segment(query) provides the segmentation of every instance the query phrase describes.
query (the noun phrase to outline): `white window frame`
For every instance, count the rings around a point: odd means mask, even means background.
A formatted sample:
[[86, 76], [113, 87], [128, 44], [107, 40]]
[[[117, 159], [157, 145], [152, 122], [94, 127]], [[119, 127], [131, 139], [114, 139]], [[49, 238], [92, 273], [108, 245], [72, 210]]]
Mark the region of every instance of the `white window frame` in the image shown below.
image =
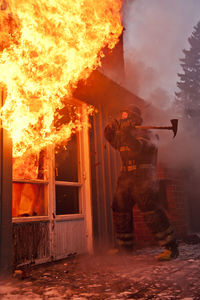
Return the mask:
[[[56, 221], [57, 220], [61, 220], [80, 219], [84, 218], [84, 217], [86, 213], [86, 208], [84, 204], [85, 190], [85, 184], [89, 184], [90, 187], [90, 182], [85, 182], [86, 178], [86, 172], [90, 181], [89, 158], [88, 156], [88, 163], [86, 162], [85, 155], [86, 151], [88, 153], [89, 149], [89, 145], [87, 146], [88, 142], [89, 144], [88, 135], [88, 128], [84, 126], [77, 134], [78, 134], [78, 148], [78, 180], [77, 182], [61, 181], [56, 181], [55, 179], [55, 191], [56, 189], [56, 185], [65, 186], [71, 186], [78, 187], [79, 189], [79, 213], [75, 214], [70, 214], [56, 215], [56, 208], [55, 206], [54, 212]], [[72, 103], [73, 104], [77, 105], [78, 109], [78, 113], [82, 114], [81, 115], [81, 119], [83, 123], [88, 124], [87, 107], [88, 106], [81, 101], [73, 98]], [[55, 154], [54, 156], [54, 170], [55, 168]], [[54, 202], [56, 206], [56, 195], [55, 196]], [[87, 147], [87, 150], [87, 151], [84, 148]], [[86, 163], [87, 165], [84, 164]]]
[[[71, 182], [55, 181], [55, 153], [53, 145], [47, 148], [47, 154], [49, 161], [47, 162], [48, 176], [48, 180], [25, 180], [21, 179], [13, 178], [13, 183], [22, 183], [39, 184], [43, 184], [47, 186], [47, 204], [48, 206], [47, 211], [48, 211], [46, 216], [13, 217], [12, 219], [13, 223], [23, 223], [43, 221], [48, 221], [53, 224], [56, 221], [79, 219], [85, 219], [85, 223], [87, 242], [87, 248], [89, 253], [93, 253], [92, 224], [92, 216], [91, 193], [91, 185], [90, 162], [89, 137], [88, 130], [88, 126], [83, 126], [79, 133], [78, 144], [78, 152], [79, 158], [78, 162], [79, 166], [79, 175], [78, 182]], [[56, 215], [56, 197], [55, 193], [56, 189], [56, 185], [75, 186], [79, 188], [79, 214], [74, 214]], [[83, 124], [88, 124], [87, 104], [79, 100], [73, 98], [70, 103], [77, 105], [80, 109], [81, 116]], [[52, 234], [52, 229], [50, 229], [50, 234]], [[51, 252], [54, 250], [52, 248]]]
[[[49, 183], [51, 174], [49, 161], [48, 163], [47, 161], [47, 168], [48, 178], [47, 180], [29, 179], [22, 179], [14, 178], [12, 179], [12, 183], [19, 183], [38, 184], [42, 184], [48, 186], [46, 187], [47, 207], [47, 215], [39, 216], [35, 216], [17, 217], [12, 217], [12, 222], [15, 223], [19, 223], [37, 221], [49, 221], [50, 217], [50, 185]], [[49, 148], [47, 148], [47, 155], [49, 158]]]

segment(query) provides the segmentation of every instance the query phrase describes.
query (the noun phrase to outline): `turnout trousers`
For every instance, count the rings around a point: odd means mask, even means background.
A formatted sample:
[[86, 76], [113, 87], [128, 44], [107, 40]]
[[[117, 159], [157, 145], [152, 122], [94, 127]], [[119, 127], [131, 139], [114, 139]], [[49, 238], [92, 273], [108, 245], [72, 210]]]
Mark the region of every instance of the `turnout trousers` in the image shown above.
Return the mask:
[[146, 224], [158, 242], [160, 246], [165, 246], [174, 239], [173, 230], [166, 214], [162, 207], [159, 204], [158, 181], [157, 183], [155, 171], [152, 167], [148, 169], [139, 169], [129, 172], [121, 172], [121, 173], [118, 179], [117, 186], [112, 204], [113, 220], [115, 228], [117, 247], [122, 250], [132, 250], [133, 246], [133, 207], [136, 203], [141, 212]]

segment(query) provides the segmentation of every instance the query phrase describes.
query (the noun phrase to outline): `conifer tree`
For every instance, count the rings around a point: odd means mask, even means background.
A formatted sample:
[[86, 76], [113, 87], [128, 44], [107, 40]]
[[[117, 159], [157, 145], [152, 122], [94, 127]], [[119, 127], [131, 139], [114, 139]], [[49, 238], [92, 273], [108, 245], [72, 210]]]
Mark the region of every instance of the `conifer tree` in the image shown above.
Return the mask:
[[179, 90], [176, 94], [176, 103], [178, 107], [182, 107], [182, 109], [187, 125], [191, 124], [190, 125], [195, 128], [200, 128], [200, 22], [194, 27], [194, 30], [188, 40], [190, 46], [189, 50], [183, 50], [184, 58], [180, 59], [182, 70], [183, 68], [183, 73], [179, 73], [178, 75], [180, 79], [177, 83]]

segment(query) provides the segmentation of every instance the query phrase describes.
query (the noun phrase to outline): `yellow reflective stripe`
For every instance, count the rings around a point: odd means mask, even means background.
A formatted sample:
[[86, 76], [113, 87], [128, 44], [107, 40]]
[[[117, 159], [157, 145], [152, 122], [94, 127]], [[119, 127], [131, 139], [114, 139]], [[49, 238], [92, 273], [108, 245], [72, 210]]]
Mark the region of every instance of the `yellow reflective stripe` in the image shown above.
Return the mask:
[[131, 240], [126, 241], [118, 239], [116, 239], [118, 245], [132, 245], [133, 243], [133, 241]]
[[129, 171], [136, 170], [136, 165], [130, 165], [132, 166], [127, 166], [127, 170]]
[[168, 234], [173, 233], [173, 230], [171, 226], [169, 227], [165, 230], [166, 231], [160, 232], [156, 234], [155, 235], [157, 239], [161, 239], [167, 235]]
[[174, 238], [173, 233], [172, 235], [168, 235], [165, 239], [161, 240], [158, 241], [158, 242], [160, 246], [164, 246], [168, 244], [170, 242], [174, 240]]
[[132, 165], [134, 166], [122, 166], [121, 171], [123, 172], [127, 172], [128, 171], [129, 172], [135, 170], [136, 170], [136, 165]]
[[130, 151], [131, 149], [127, 146], [121, 146], [120, 148], [120, 152], [126, 151]]
[[117, 238], [121, 239], [126, 238], [132, 238], [133, 237], [133, 233], [118, 233], [116, 234]]

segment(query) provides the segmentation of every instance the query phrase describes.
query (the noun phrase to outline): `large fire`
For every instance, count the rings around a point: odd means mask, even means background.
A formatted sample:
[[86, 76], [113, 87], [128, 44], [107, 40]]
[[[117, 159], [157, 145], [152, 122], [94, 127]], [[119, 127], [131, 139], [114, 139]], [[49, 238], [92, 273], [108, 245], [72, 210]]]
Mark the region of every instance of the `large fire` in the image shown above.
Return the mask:
[[55, 128], [54, 123], [55, 113], [65, 105], [65, 99], [71, 96], [72, 91], [80, 79], [86, 79], [92, 71], [99, 66], [102, 55], [102, 50], [105, 46], [111, 49], [115, 46], [122, 31], [120, 19], [121, 0], [44, 0], [37, 1], [33, 0], [3, 0], [1, 5], [0, 14], [0, 81], [4, 86], [7, 94], [5, 103], [1, 110], [1, 119], [4, 128], [8, 130], [13, 142], [13, 156], [18, 157], [29, 151], [38, 152], [47, 145], [67, 141], [74, 131], [82, 125], [78, 113], [76, 120], [62, 126], [59, 130]]

